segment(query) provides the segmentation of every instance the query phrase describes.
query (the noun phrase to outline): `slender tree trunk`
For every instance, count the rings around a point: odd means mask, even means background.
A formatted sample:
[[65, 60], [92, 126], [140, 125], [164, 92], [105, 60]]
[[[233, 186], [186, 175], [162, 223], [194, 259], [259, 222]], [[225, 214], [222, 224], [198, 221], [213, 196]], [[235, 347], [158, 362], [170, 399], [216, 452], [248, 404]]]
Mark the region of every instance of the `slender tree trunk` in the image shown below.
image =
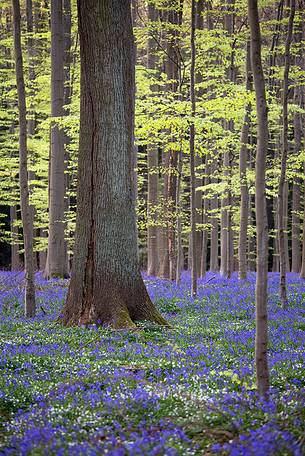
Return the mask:
[[19, 173], [21, 204], [21, 211], [23, 228], [25, 257], [25, 317], [34, 317], [36, 309], [35, 300], [34, 267], [33, 244], [33, 226], [32, 213], [30, 208], [29, 197], [27, 151], [27, 130], [26, 107], [25, 89], [23, 67], [23, 60], [21, 44], [20, 17], [20, 7], [19, 0], [12, 0], [14, 28], [14, 39], [15, 65], [18, 100], [19, 122]]
[[[301, 253], [300, 230], [300, 211], [301, 207], [300, 200], [301, 196], [300, 179], [298, 176], [294, 176], [293, 180], [292, 197], [292, 269], [291, 267], [292, 272], [299, 273], [301, 269]], [[301, 117], [300, 113], [294, 113], [294, 151], [295, 157], [298, 157], [301, 152], [301, 142], [302, 128]], [[296, 94], [295, 99], [296, 104], [300, 105], [300, 89], [298, 86], [295, 90]], [[296, 173], [300, 173], [299, 169], [295, 169]]]
[[22, 264], [19, 252], [18, 232], [18, 228], [15, 223], [17, 220], [17, 210], [16, 205], [10, 207], [10, 216], [11, 236], [12, 240], [11, 245], [11, 271], [18, 271], [22, 269]]
[[[304, 190], [303, 197], [304, 201], [303, 216], [303, 235], [302, 252], [302, 261], [301, 265], [300, 278], [305, 279], [305, 187], [304, 185]], [[305, 164], [304, 166], [304, 175], [305, 173]]]
[[178, 156], [177, 173], [178, 171], [177, 182], [177, 189], [176, 204], [177, 212], [176, 217], [177, 223], [176, 227], [177, 245], [177, 251], [176, 274], [176, 284], [179, 285], [181, 278], [181, 266], [183, 262], [183, 257], [182, 234], [182, 219], [181, 215], [182, 210], [181, 201], [181, 188], [182, 174], [183, 154], [182, 143], [181, 145]]
[[[210, 250], [210, 272], [218, 272], [219, 270], [219, 223], [217, 215], [218, 209], [218, 198], [216, 194], [210, 198], [210, 219], [211, 227]], [[211, 172], [210, 183], [217, 183], [217, 178], [213, 177], [213, 175], [217, 168], [216, 160], [215, 159], [211, 166]]]
[[134, 147], [133, 142], [135, 89], [134, 66], [134, 46], [131, 17], [130, 0], [78, 0], [78, 12], [81, 64], [81, 90], [80, 135], [78, 175], [76, 235], [73, 266], [68, 295], [63, 311], [62, 321], [67, 325], [98, 323], [118, 328], [133, 328], [135, 320], [149, 320], [162, 324], [167, 324], [154, 306], [149, 297], [139, 270], [135, 205], [134, 168]]
[[50, 165], [49, 188], [49, 226], [48, 249], [45, 275], [47, 278], [56, 277], [68, 277], [67, 246], [65, 240], [65, 165], [64, 134], [63, 128], [59, 124], [57, 118], [62, 118], [64, 114], [63, 105], [64, 99], [64, 58], [63, 35], [63, 7], [62, 0], [51, 0], [51, 115], [52, 119], [51, 130], [51, 148]]
[[[247, 234], [249, 214], [249, 193], [247, 179], [247, 166], [248, 156], [249, 134], [251, 110], [251, 104], [248, 100], [246, 107], [245, 115], [241, 135], [241, 143], [239, 164], [241, 197], [240, 208], [240, 218], [239, 239], [238, 248], [239, 262], [239, 279], [244, 281], [247, 277]], [[251, 80], [252, 76], [251, 73], [250, 50], [250, 42], [247, 43], [246, 66], [246, 89], [248, 93], [251, 89]]]
[[[190, 200], [191, 220], [191, 253], [192, 251], [191, 276], [192, 281], [191, 288], [191, 292], [192, 296], [196, 296], [197, 292], [197, 261], [195, 253], [196, 251], [196, 211], [195, 190], [196, 186], [195, 165], [195, 126], [193, 120], [190, 125], [190, 178], [191, 196]], [[195, 73], [196, 51], [195, 39], [196, 25], [196, 5], [195, 0], [192, 0], [191, 21], [191, 57], [190, 80], [190, 92], [192, 116], [194, 119], [196, 112], [195, 83]]]
[[[147, 271], [148, 275], [157, 276], [159, 266], [158, 255], [158, 228], [157, 213], [156, 209], [158, 202], [158, 147], [153, 144], [148, 144], [147, 149], [148, 182], [147, 219], [148, 219], [147, 236]], [[147, 68], [150, 70], [156, 70], [156, 43], [153, 37], [149, 35], [148, 39], [147, 58]], [[150, 23], [158, 21], [158, 12], [153, 4], [148, 4], [148, 19]], [[152, 83], [151, 88], [152, 94], [156, 89], [156, 85]]]
[[256, 325], [255, 348], [255, 362], [256, 368], [257, 388], [259, 395], [267, 397], [269, 390], [269, 373], [267, 357], [268, 331], [267, 302], [268, 258], [268, 234], [266, 204], [266, 185], [265, 181], [266, 171], [266, 157], [268, 149], [268, 119], [264, 77], [261, 58], [261, 39], [257, 0], [248, 0], [248, 14], [251, 36], [251, 61], [256, 97], [257, 127], [258, 132], [257, 137], [256, 167], [255, 170], [255, 186], [256, 190], [255, 197], [257, 237], [257, 264], [256, 287]]
[[295, 15], [295, 0], [290, 0], [290, 12], [285, 45], [285, 53], [284, 74], [282, 98], [283, 109], [282, 118], [282, 137], [281, 160], [281, 169], [278, 196], [278, 227], [279, 245], [280, 267], [280, 297], [282, 306], [285, 310], [288, 306], [286, 286], [286, 272], [288, 268], [287, 261], [287, 240], [285, 243], [285, 202], [287, 205], [287, 191], [286, 172], [288, 148], [288, 112], [289, 80], [290, 58], [290, 48], [292, 39], [294, 15]]

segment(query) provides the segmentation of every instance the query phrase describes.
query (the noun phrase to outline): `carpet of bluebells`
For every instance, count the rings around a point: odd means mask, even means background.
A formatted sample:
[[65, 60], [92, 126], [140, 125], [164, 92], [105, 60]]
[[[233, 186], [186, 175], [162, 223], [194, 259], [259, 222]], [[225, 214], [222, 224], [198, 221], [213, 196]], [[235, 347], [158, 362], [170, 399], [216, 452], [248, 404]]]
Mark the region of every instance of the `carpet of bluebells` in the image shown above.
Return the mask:
[[197, 299], [190, 298], [190, 278], [185, 274], [179, 287], [168, 281], [145, 277], [146, 284], [153, 300], [172, 325], [172, 329], [159, 328], [143, 322], [138, 331], [124, 332], [94, 327], [65, 328], [56, 323], [67, 292], [67, 281], [46, 281], [38, 274], [37, 279], [38, 315], [29, 322], [23, 316], [23, 274], [2, 272], [0, 279], [0, 455], [169, 455], [253, 455], [257, 456], [280, 455], [305, 455], [305, 284], [294, 274], [288, 274], [289, 296], [289, 310], [283, 311], [279, 305], [278, 288], [278, 274], [269, 274], [269, 313], [270, 329], [269, 364], [271, 376], [271, 393], [268, 401], [259, 400], [256, 395], [253, 365], [254, 351], [254, 273], [250, 274], [248, 281], [239, 283], [235, 275], [230, 281], [211, 274], [199, 281], [199, 290]]

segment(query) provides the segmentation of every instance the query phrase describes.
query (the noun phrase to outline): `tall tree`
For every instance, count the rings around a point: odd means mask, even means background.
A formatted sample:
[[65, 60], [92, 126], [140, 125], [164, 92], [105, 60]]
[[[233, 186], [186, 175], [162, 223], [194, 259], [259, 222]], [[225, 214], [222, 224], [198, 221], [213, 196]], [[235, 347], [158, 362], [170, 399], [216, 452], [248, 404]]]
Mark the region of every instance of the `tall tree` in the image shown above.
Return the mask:
[[[239, 278], [243, 280], [247, 278], [247, 233], [249, 214], [249, 192], [247, 180], [247, 169], [248, 153], [250, 121], [251, 109], [251, 105], [250, 101], [247, 101], [241, 135], [241, 141], [239, 162], [240, 182], [241, 199], [240, 204], [240, 219], [239, 242], [238, 246], [239, 264]], [[247, 93], [251, 88], [251, 80], [252, 76], [251, 72], [250, 51], [250, 42], [247, 43], [246, 62], [246, 87]]]
[[293, 35], [293, 26], [295, 11], [295, 0], [290, 0], [290, 11], [285, 45], [284, 66], [284, 74], [282, 96], [283, 111], [282, 114], [282, 133], [281, 156], [281, 170], [279, 183], [278, 200], [278, 229], [279, 245], [280, 267], [280, 296], [282, 307], [287, 308], [288, 304], [286, 286], [287, 256], [286, 251], [288, 250], [285, 246], [285, 232], [287, 217], [285, 206], [285, 202], [288, 203], [288, 191], [286, 179], [287, 158], [288, 152], [288, 108], [289, 86], [290, 53], [290, 49]]
[[49, 278], [54, 277], [68, 277], [68, 271], [67, 248], [65, 240], [65, 165], [64, 134], [63, 128], [60, 125], [59, 119], [63, 117], [64, 112], [63, 108], [64, 98], [64, 61], [63, 28], [63, 7], [62, 0], [51, 0], [51, 119], [51, 134], [49, 184], [49, 225], [48, 248], [47, 258], [45, 272], [45, 276]]
[[[192, 277], [191, 290], [192, 296], [197, 295], [197, 259], [195, 254], [196, 250], [196, 200], [195, 191], [196, 187], [195, 164], [195, 127], [194, 120], [192, 120], [190, 126], [190, 176], [191, 196], [190, 200], [191, 218], [191, 247], [192, 257], [191, 266], [191, 279]], [[195, 73], [196, 51], [195, 37], [196, 27], [196, 4], [195, 0], [192, 0], [191, 9], [191, 56], [190, 79], [190, 94], [192, 118], [194, 119], [196, 112], [195, 83]]]
[[261, 38], [259, 18], [257, 0], [248, 0], [248, 14], [251, 37], [251, 63], [253, 75], [256, 98], [257, 128], [257, 144], [255, 174], [255, 196], [257, 251], [256, 298], [256, 324], [255, 347], [255, 356], [257, 387], [259, 395], [267, 397], [269, 390], [269, 373], [267, 357], [268, 332], [267, 301], [268, 261], [268, 233], [266, 203], [266, 185], [265, 181], [266, 173], [266, 159], [269, 135], [268, 130], [268, 120], [264, 74], [263, 72], [261, 54]]
[[21, 43], [20, 12], [20, 5], [19, 0], [12, 0], [13, 12], [14, 34], [15, 67], [18, 99], [19, 123], [19, 173], [21, 204], [21, 210], [24, 240], [25, 274], [26, 282], [25, 287], [25, 317], [31, 317], [35, 316], [36, 307], [35, 300], [34, 267], [33, 244], [33, 222], [29, 199], [28, 170], [27, 143], [27, 125], [25, 88], [23, 66], [23, 59]]
[[[158, 147], [154, 144], [148, 144], [147, 149], [148, 184], [147, 218], [148, 219], [147, 236], [147, 271], [148, 275], [156, 276], [158, 272], [159, 261], [158, 258], [158, 231], [156, 207], [158, 203]], [[155, 38], [152, 31], [148, 37], [147, 56], [147, 68], [150, 70], [156, 70], [156, 56], [157, 46]], [[153, 4], [148, 4], [148, 18], [150, 26], [156, 22], [158, 18], [158, 12], [156, 8]], [[156, 85], [152, 83], [151, 88], [152, 94], [156, 89]]]
[[72, 275], [67, 298], [63, 311], [62, 321], [67, 325], [88, 324], [94, 322], [118, 328], [132, 328], [136, 320], [149, 320], [162, 324], [167, 324], [154, 306], [149, 297], [139, 270], [137, 251], [137, 238], [135, 204], [134, 167], [135, 162], [133, 141], [135, 88], [134, 67], [134, 43], [133, 39], [130, 0], [78, 0], [78, 12], [81, 64], [81, 100], [77, 203], [76, 237]]

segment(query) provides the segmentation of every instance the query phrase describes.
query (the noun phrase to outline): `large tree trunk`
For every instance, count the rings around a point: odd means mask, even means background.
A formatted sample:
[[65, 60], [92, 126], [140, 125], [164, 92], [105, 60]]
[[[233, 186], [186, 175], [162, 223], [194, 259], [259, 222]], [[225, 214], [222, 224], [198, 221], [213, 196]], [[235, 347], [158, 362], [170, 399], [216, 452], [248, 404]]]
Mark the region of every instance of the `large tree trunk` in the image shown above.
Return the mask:
[[281, 169], [278, 196], [278, 227], [279, 245], [280, 267], [280, 297], [282, 306], [285, 310], [288, 305], [286, 286], [286, 272], [289, 268], [287, 261], [288, 241], [285, 235], [287, 228], [287, 213], [286, 215], [288, 200], [288, 191], [286, 179], [286, 173], [288, 149], [288, 112], [289, 80], [290, 58], [290, 48], [292, 39], [293, 25], [295, 10], [295, 0], [290, 0], [290, 12], [285, 47], [285, 52], [284, 75], [282, 97], [283, 108], [282, 119], [282, 128]]
[[[158, 203], [158, 147], [154, 144], [148, 144], [147, 149], [148, 184], [147, 209], [147, 218], [148, 222], [147, 231], [147, 271], [148, 275], [157, 276], [159, 264], [158, 257], [158, 232], [156, 208]], [[148, 36], [147, 57], [147, 68], [150, 70], [156, 70], [156, 42], [152, 36]], [[158, 12], [154, 5], [148, 4], [148, 18], [150, 22], [156, 22], [158, 18]], [[153, 93], [156, 89], [155, 84], [151, 84], [151, 90]]]
[[23, 67], [23, 60], [21, 44], [20, 19], [20, 7], [19, 0], [12, 0], [14, 25], [14, 40], [15, 62], [16, 78], [18, 98], [19, 124], [19, 173], [21, 204], [21, 210], [24, 240], [25, 274], [26, 283], [25, 286], [25, 317], [34, 317], [36, 309], [35, 298], [34, 269], [33, 242], [33, 224], [32, 213], [29, 202], [28, 170], [27, 157], [27, 130], [26, 107], [25, 89]]
[[267, 300], [268, 260], [268, 234], [266, 204], [266, 185], [265, 181], [266, 171], [266, 157], [268, 149], [268, 119], [264, 77], [261, 58], [261, 39], [257, 0], [248, 0], [248, 14], [251, 36], [251, 61], [256, 97], [257, 127], [258, 132], [257, 137], [256, 168], [255, 186], [256, 190], [255, 197], [257, 237], [257, 264], [256, 287], [256, 325], [255, 348], [255, 357], [257, 388], [260, 395], [266, 397], [269, 391], [269, 373], [267, 355], [268, 333]]
[[64, 131], [55, 118], [61, 118], [64, 113], [63, 107], [64, 87], [64, 58], [63, 35], [63, 9], [62, 0], [51, 0], [51, 115], [52, 119], [51, 130], [51, 144], [50, 165], [49, 188], [49, 225], [48, 248], [45, 276], [48, 278], [55, 277], [68, 277], [67, 245], [64, 238], [65, 234], [65, 168]]
[[139, 270], [137, 254], [137, 237], [135, 203], [134, 170], [134, 147], [133, 143], [135, 86], [134, 75], [134, 48], [130, 4], [130, 0], [78, 0], [78, 10], [81, 62], [81, 101], [76, 233], [73, 268], [67, 299], [63, 311], [62, 322], [67, 325], [98, 323], [118, 328], [126, 328], [133, 327], [136, 320], [149, 320], [162, 324], [167, 324], [154, 306], [149, 297]]
[[[249, 192], [247, 180], [247, 171], [248, 153], [250, 120], [251, 110], [251, 103], [248, 101], [246, 106], [244, 119], [242, 128], [241, 137], [240, 158], [239, 162], [240, 182], [241, 197], [240, 208], [240, 224], [238, 248], [239, 264], [239, 279], [244, 280], [247, 278], [247, 234], [249, 214]], [[251, 90], [251, 76], [250, 49], [250, 42], [247, 43], [246, 66], [246, 88], [247, 92]]]

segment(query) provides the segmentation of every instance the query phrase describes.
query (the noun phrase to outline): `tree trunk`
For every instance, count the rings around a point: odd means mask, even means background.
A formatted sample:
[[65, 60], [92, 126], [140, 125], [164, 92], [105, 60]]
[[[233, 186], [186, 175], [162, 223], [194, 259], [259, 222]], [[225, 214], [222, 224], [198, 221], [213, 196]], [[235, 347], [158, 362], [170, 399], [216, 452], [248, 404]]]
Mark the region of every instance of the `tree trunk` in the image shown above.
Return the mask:
[[266, 157], [268, 149], [268, 119], [264, 77], [261, 58], [261, 39], [257, 0], [248, 0], [248, 14], [251, 36], [251, 61], [256, 97], [257, 127], [258, 132], [257, 137], [257, 142], [255, 178], [255, 186], [256, 190], [255, 197], [257, 240], [257, 264], [256, 287], [256, 325], [255, 348], [255, 359], [257, 386], [258, 394], [267, 398], [269, 390], [269, 373], [267, 355], [268, 333], [267, 300], [268, 261], [268, 234], [266, 204], [266, 185], [265, 181], [266, 171]]
[[68, 273], [67, 248], [65, 240], [65, 164], [64, 133], [63, 129], [59, 124], [56, 118], [62, 118], [64, 113], [63, 107], [64, 87], [64, 58], [63, 35], [63, 9], [62, 0], [51, 0], [51, 115], [52, 119], [51, 130], [51, 149], [50, 164], [49, 187], [49, 230], [47, 259], [45, 273], [45, 277], [49, 278], [54, 277], [67, 277]]
[[78, 0], [78, 12], [81, 62], [81, 97], [77, 203], [76, 238], [72, 274], [67, 298], [63, 311], [62, 320], [65, 325], [72, 325], [96, 323], [118, 328], [133, 328], [135, 320], [150, 320], [160, 324], [167, 324], [150, 300], [140, 273], [137, 252], [137, 237], [135, 203], [134, 170], [134, 147], [133, 143], [135, 87], [134, 74], [134, 46], [131, 17], [130, 0]]
[[[292, 197], [292, 269], [291, 267], [292, 272], [299, 273], [301, 268], [301, 253], [300, 230], [300, 211], [301, 207], [300, 200], [301, 196], [300, 179], [298, 176], [294, 176], [293, 180]], [[295, 157], [298, 157], [301, 152], [302, 147], [301, 143], [302, 129], [302, 116], [298, 112], [294, 114], [294, 151]], [[300, 88], [296, 86], [295, 91], [296, 92], [295, 99], [295, 103], [300, 105]], [[295, 169], [296, 173], [300, 173], [300, 169]]]
[[[197, 261], [195, 251], [196, 253], [196, 209], [195, 190], [196, 186], [195, 165], [195, 128], [194, 121], [191, 121], [190, 128], [190, 184], [191, 196], [190, 200], [191, 222], [191, 250], [192, 254], [191, 271], [191, 292], [192, 296], [196, 296], [197, 292]], [[191, 57], [190, 80], [190, 93], [192, 117], [194, 119], [196, 112], [195, 83], [195, 73], [196, 51], [195, 39], [196, 23], [196, 5], [195, 0], [192, 0], [191, 13]]]
[[[159, 264], [158, 257], [158, 232], [156, 208], [158, 203], [158, 147], [153, 144], [148, 144], [147, 149], [148, 184], [147, 209], [147, 273], [151, 276], [157, 276]], [[150, 70], [156, 70], [156, 43], [153, 37], [149, 36], [148, 38], [147, 59], [147, 68]], [[148, 4], [148, 19], [150, 22], [156, 22], [158, 18], [158, 13], [154, 5]], [[156, 89], [155, 84], [151, 84], [151, 90], [153, 93]]]
[[34, 267], [33, 242], [33, 224], [32, 213], [29, 202], [28, 170], [27, 157], [27, 130], [26, 107], [25, 89], [23, 67], [23, 60], [21, 44], [20, 17], [20, 7], [19, 0], [12, 0], [14, 28], [14, 39], [15, 65], [18, 100], [19, 124], [19, 177], [20, 185], [22, 224], [23, 226], [25, 267], [25, 317], [34, 317], [36, 309], [35, 298]]
[[[247, 179], [247, 166], [248, 156], [249, 134], [251, 110], [251, 105], [250, 101], [247, 101], [246, 109], [241, 134], [241, 142], [239, 166], [241, 199], [240, 206], [240, 224], [238, 250], [239, 260], [239, 279], [244, 281], [247, 277], [247, 234], [249, 214], [249, 193]], [[246, 89], [248, 93], [251, 89], [251, 77], [250, 46], [250, 42], [247, 43], [246, 66]]]
[[18, 228], [15, 223], [17, 220], [17, 210], [16, 205], [10, 207], [10, 215], [11, 237], [11, 271], [20, 271], [22, 268], [22, 264], [19, 252], [18, 232]]
[[285, 54], [284, 73], [282, 97], [283, 110], [282, 117], [282, 137], [281, 160], [281, 169], [278, 194], [278, 228], [279, 246], [280, 268], [280, 297], [282, 306], [285, 310], [288, 306], [286, 283], [286, 272], [288, 268], [287, 259], [287, 238], [285, 239], [285, 233], [287, 229], [287, 218], [285, 215], [288, 195], [287, 194], [288, 191], [286, 179], [286, 173], [288, 149], [288, 112], [289, 80], [290, 58], [290, 48], [292, 39], [293, 25], [295, 10], [295, 0], [290, 0], [290, 12], [285, 45]]

